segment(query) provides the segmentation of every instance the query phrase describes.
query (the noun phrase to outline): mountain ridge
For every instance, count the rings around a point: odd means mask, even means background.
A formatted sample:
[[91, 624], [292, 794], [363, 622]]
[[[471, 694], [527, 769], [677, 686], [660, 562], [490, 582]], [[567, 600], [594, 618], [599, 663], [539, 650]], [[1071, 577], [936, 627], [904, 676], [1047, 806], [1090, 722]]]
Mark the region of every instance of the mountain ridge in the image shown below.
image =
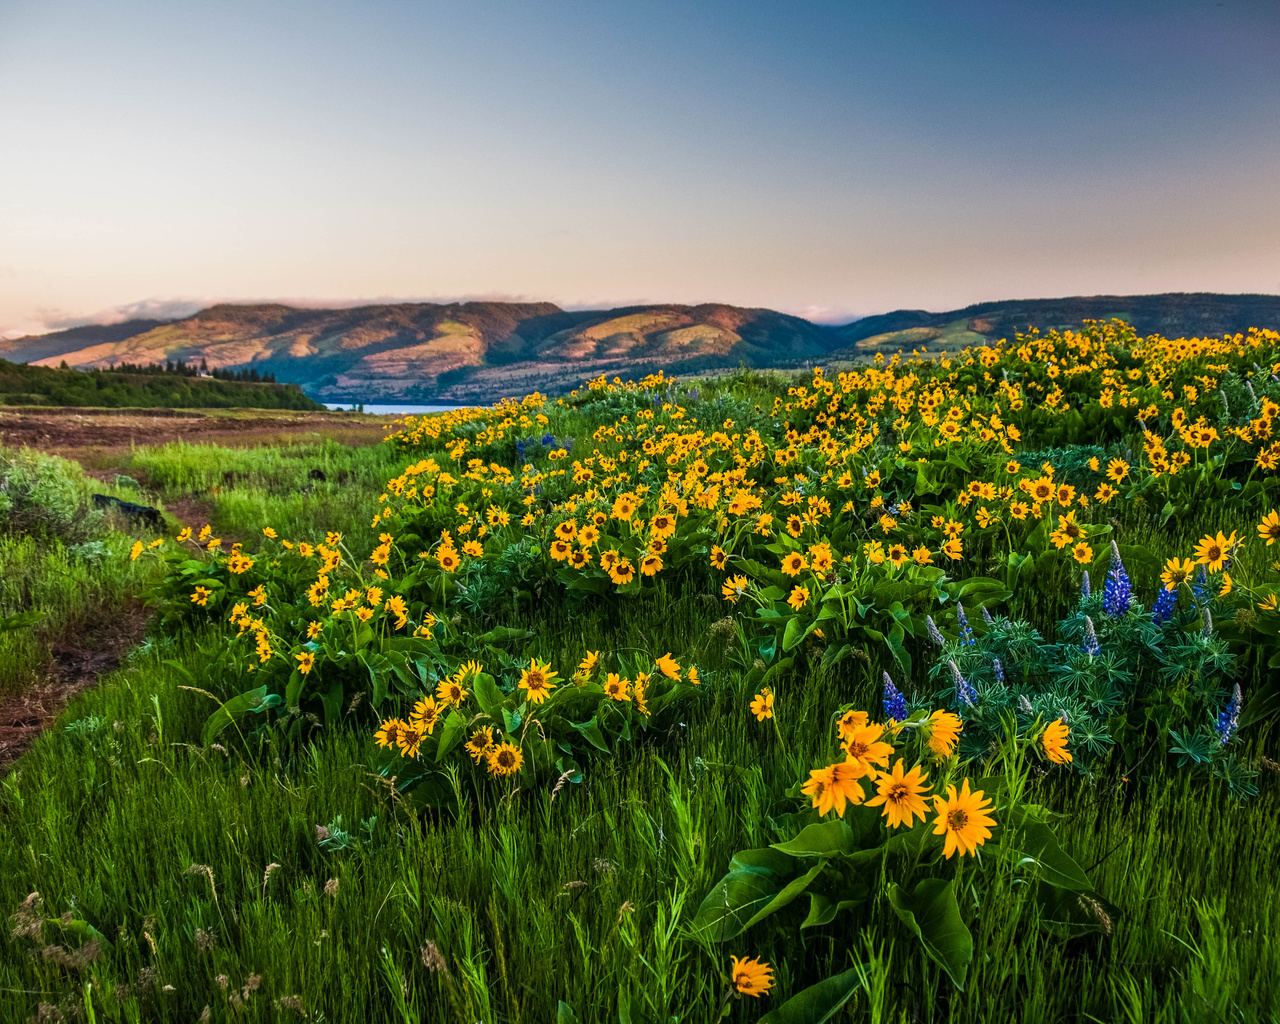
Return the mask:
[[775, 310], [717, 303], [636, 305], [598, 310], [566, 310], [551, 302], [380, 303], [340, 309], [297, 307], [279, 303], [217, 303], [184, 318], [83, 326], [0, 342], [0, 359], [44, 365], [108, 368], [119, 363], [206, 362], [212, 368], [254, 368], [300, 386], [312, 397], [334, 401], [487, 401], [532, 390], [564, 391], [599, 373], [633, 375], [660, 368], [685, 374], [739, 365], [784, 367], [924, 347], [937, 352], [1011, 336], [1028, 327], [1078, 327], [1084, 319], [1125, 318], [1142, 334], [1219, 336], [1255, 326], [1280, 329], [1280, 296], [1256, 294], [1164, 293], [1134, 296], [1107, 295], [987, 301], [944, 312], [901, 309], [836, 325], [821, 325]]

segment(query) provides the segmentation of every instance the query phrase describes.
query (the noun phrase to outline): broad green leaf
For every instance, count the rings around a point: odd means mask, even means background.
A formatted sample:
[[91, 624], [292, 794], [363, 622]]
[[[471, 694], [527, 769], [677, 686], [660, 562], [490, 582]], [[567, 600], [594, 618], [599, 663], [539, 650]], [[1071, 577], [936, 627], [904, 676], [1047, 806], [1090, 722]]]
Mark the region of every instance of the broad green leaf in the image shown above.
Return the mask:
[[266, 696], [267, 688], [265, 685], [240, 694], [221, 705], [206, 721], [202, 734], [202, 743], [207, 746], [229, 725], [238, 718], [257, 709]]
[[810, 889], [808, 893], [810, 900], [810, 908], [808, 913], [800, 928], [818, 927], [831, 923], [840, 911], [858, 906], [866, 900], [871, 891], [865, 884], [859, 883], [844, 891], [844, 895], [851, 897], [837, 900], [827, 893]]
[[463, 713], [455, 708], [445, 719], [437, 746], [435, 757], [436, 762], [440, 762], [448, 753], [462, 741], [467, 719]]
[[795, 995], [760, 1019], [760, 1024], [823, 1024], [830, 1019], [842, 1008], [861, 986], [859, 971], [851, 968], [805, 989]]
[[732, 860], [729, 873], [712, 888], [701, 904], [690, 927], [715, 941], [723, 942], [736, 937], [757, 912], [777, 896], [797, 874], [797, 865], [793, 858], [774, 850], [767, 848], [741, 851]]
[[499, 708], [505, 700], [505, 696], [498, 686], [495, 678], [487, 673], [481, 673], [475, 679], [473, 686], [474, 695], [479, 706], [488, 715], [495, 716]]
[[919, 882], [912, 894], [894, 883], [889, 889], [889, 902], [896, 914], [921, 941], [927, 953], [942, 966], [956, 987], [963, 990], [966, 973], [973, 956], [973, 939], [961, 917], [953, 882], [937, 878], [927, 878]]
[[321, 695], [321, 700], [326, 727], [332, 728], [337, 725], [341, 713], [344, 688], [341, 680], [335, 680]]
[[772, 848], [794, 857], [827, 857], [839, 854], [853, 854], [858, 848], [857, 835], [841, 817], [809, 825], [794, 838], [782, 844], [772, 844]]
[[596, 716], [582, 723], [572, 722], [568, 723], [576, 730], [592, 745], [602, 751], [608, 752], [609, 748], [603, 734], [599, 728]]
[[308, 677], [295, 668], [292, 672], [286, 685], [285, 696], [285, 703], [290, 708], [297, 708]]
[[1006, 819], [992, 837], [993, 852], [1006, 851], [1031, 860], [1036, 867], [1041, 878], [1050, 884], [1078, 892], [1091, 891], [1092, 886], [1086, 874], [1074, 860], [1062, 850], [1049, 826], [1020, 809], [1013, 812], [1006, 812]]
[[741, 927], [743, 932], [765, 918], [782, 909], [801, 895], [826, 867], [827, 861], [820, 861], [809, 870], [788, 882], [770, 901], [755, 912]]
[[30, 610], [7, 616], [0, 616], [0, 632], [9, 631], [32, 626], [43, 618], [46, 613], [41, 610]]
[[578, 1024], [578, 1019], [571, 1006], [561, 999], [558, 1004], [556, 1018], [556, 1024]]

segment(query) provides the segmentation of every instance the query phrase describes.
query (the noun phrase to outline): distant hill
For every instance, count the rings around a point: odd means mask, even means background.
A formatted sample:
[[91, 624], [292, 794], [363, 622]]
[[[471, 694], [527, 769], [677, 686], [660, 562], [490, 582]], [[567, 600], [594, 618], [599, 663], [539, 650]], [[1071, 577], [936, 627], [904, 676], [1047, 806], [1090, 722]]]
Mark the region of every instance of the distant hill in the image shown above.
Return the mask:
[[310, 410], [323, 408], [302, 392], [297, 385], [225, 380], [196, 376], [182, 370], [135, 372], [83, 370], [17, 364], [0, 359], [0, 406], [58, 406], [124, 408], [244, 408]]
[[820, 325], [772, 310], [715, 304], [638, 306], [604, 310], [566, 311], [553, 304], [488, 302], [379, 304], [347, 309], [307, 309], [278, 304], [216, 305], [174, 321], [139, 320], [105, 327], [89, 326], [0, 342], [0, 356], [17, 362], [99, 368], [182, 359], [224, 368], [250, 367], [297, 384], [313, 397], [333, 401], [491, 401], [504, 395], [567, 390], [600, 373], [633, 376], [658, 369], [685, 374], [739, 365], [787, 367], [915, 348], [939, 351], [1014, 335], [1028, 327], [1078, 327], [1084, 319], [1124, 318], [1143, 334], [1219, 336], [1256, 326], [1280, 329], [1280, 296], [1175, 293], [1143, 296], [1102, 296], [986, 302], [943, 313], [904, 309], [838, 326]]

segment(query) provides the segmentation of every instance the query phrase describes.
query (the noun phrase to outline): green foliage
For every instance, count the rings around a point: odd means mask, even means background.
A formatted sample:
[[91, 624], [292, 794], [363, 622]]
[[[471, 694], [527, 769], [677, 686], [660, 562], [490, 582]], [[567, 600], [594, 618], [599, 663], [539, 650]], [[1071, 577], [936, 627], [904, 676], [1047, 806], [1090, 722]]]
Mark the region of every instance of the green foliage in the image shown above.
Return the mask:
[[75, 370], [64, 366], [58, 369], [8, 362], [0, 358], [0, 405], [31, 406], [79, 406], [113, 408], [163, 407], [174, 408], [245, 408], [316, 410], [324, 408], [292, 384], [254, 383], [196, 377], [180, 371], [145, 372], [151, 368], [135, 368], [135, 373], [106, 370]]

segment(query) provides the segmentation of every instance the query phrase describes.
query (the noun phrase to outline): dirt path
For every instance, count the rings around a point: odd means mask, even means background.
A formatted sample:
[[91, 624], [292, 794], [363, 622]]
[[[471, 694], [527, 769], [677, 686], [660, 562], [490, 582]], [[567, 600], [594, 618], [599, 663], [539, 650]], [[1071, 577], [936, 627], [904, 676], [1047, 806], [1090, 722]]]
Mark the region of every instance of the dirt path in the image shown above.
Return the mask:
[[0, 700], [0, 773], [31, 746], [37, 736], [59, 716], [73, 697], [97, 684], [102, 677], [116, 668], [124, 655], [144, 639], [149, 611], [138, 601], [131, 601], [122, 608], [103, 608], [96, 617], [80, 629], [48, 641], [51, 659], [44, 679], [36, 685]]

